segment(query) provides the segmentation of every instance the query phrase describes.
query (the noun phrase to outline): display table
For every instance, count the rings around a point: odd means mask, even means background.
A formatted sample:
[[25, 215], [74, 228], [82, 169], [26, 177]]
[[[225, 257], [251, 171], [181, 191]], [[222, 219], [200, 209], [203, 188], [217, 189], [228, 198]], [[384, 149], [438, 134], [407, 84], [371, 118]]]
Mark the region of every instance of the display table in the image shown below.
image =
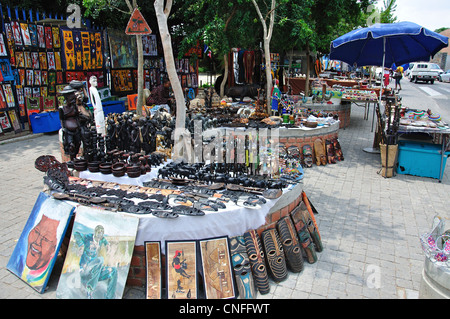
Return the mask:
[[127, 285], [143, 287], [145, 284], [146, 263], [145, 258], [145, 241], [160, 241], [164, 253], [164, 240], [185, 240], [202, 239], [223, 236], [233, 236], [242, 235], [246, 230], [255, 229], [259, 233], [268, 228], [275, 227], [276, 222], [281, 218], [288, 215], [301, 201], [302, 184], [298, 184], [290, 190], [284, 190], [283, 194], [280, 198], [273, 200], [267, 200], [267, 203], [258, 208], [249, 208], [231, 205], [225, 209], [214, 212], [206, 211], [204, 216], [180, 216], [174, 219], [169, 219], [159, 218], [152, 216], [140, 216], [138, 231], [133, 254], [133, 258], [128, 277]]
[[[197, 240], [222, 236], [238, 236], [251, 229], [256, 229], [259, 234], [266, 229], [275, 227], [279, 219], [290, 214], [302, 200], [303, 184], [297, 184], [283, 190], [283, 194], [277, 199], [266, 199], [266, 203], [253, 207], [246, 207], [239, 203], [235, 204], [230, 202], [226, 204], [226, 208], [215, 211], [206, 211], [204, 216], [192, 216], [180, 215], [176, 218], [158, 218], [151, 214], [142, 214], [124, 213], [139, 218], [139, 224], [135, 240], [134, 250], [127, 281], [128, 286], [144, 286], [146, 282], [145, 242], [152, 241], [161, 242], [161, 252], [165, 252], [165, 241], [172, 240]], [[79, 205], [75, 202], [67, 201], [75, 206]], [[141, 199], [132, 199], [137, 204]]]
[[[304, 92], [305, 90], [306, 78], [287, 78], [286, 81], [290, 85], [292, 90], [292, 94], [297, 95]], [[345, 87], [353, 87], [359, 84], [358, 83], [357, 81], [349, 80], [344, 80], [322, 79], [321, 77], [320, 81], [322, 82], [326, 82], [328, 86], [332, 87], [335, 85], [339, 85]], [[312, 78], [310, 78], [310, 83], [318, 79]]]

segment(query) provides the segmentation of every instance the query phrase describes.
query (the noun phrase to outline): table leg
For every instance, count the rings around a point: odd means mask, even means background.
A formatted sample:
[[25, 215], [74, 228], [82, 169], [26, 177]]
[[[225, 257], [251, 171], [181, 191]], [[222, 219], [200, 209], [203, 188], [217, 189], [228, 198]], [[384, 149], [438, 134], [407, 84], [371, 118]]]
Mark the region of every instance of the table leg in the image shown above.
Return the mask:
[[442, 181], [444, 167], [443, 166], [444, 159], [446, 148], [447, 143], [446, 142], [447, 135], [446, 134], [442, 134], [442, 140], [441, 157], [440, 170], [439, 179], [439, 183], [443, 182]]

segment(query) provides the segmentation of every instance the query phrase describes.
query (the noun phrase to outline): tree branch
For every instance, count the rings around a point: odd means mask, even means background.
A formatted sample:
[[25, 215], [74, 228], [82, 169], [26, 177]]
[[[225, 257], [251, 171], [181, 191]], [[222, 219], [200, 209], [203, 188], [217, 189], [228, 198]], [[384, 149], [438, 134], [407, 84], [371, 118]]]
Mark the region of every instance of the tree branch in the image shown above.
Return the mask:
[[172, 0], [167, 0], [166, 5], [164, 9], [164, 13], [167, 19], [169, 18], [167, 17], [169, 17], [173, 2]]
[[129, 12], [127, 13], [132, 13], [133, 11], [133, 7], [130, 2], [129, 0], [125, 0], [126, 3], [128, 8], [129, 8]]

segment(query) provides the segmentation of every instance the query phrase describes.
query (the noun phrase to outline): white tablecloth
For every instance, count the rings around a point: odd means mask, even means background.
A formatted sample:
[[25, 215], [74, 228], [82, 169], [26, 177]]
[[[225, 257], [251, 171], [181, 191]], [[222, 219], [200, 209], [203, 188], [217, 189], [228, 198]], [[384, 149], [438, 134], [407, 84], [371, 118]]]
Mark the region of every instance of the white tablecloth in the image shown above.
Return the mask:
[[[179, 217], [171, 219], [167, 218], [159, 218], [152, 215], [129, 214], [140, 218], [135, 244], [138, 246], [144, 245], [145, 241], [160, 241], [162, 252], [165, 253], [165, 241], [170, 240], [196, 240], [224, 236], [234, 236], [241, 235], [246, 231], [252, 229], [256, 229], [266, 223], [265, 218], [275, 204], [279, 201], [277, 209], [288, 205], [291, 200], [286, 196], [291, 190], [284, 189], [282, 197], [272, 200], [266, 199], [266, 203], [257, 208], [249, 208], [236, 205], [233, 203], [227, 203], [227, 208], [216, 212], [212, 211], [205, 211], [205, 216], [191, 216], [179, 215]], [[80, 178], [92, 180], [113, 182], [123, 184], [142, 186], [144, 182], [148, 181], [156, 177], [159, 168], [152, 168], [152, 171], [138, 178], [130, 178], [126, 176], [117, 178], [110, 174], [92, 173], [88, 171], [80, 172]]]
[[255, 229], [265, 224], [265, 217], [278, 200], [267, 200], [267, 203], [263, 205], [258, 209], [242, 207], [229, 203], [226, 209], [222, 209], [216, 212], [212, 211], [206, 211], [204, 216], [190, 216], [180, 215], [176, 218], [170, 219], [154, 217], [153, 215], [143, 215], [131, 214], [140, 217], [140, 220], [135, 245], [143, 245], [147, 241], [160, 241], [163, 254], [166, 240], [193, 240], [223, 236], [234, 236], [241, 235], [246, 231], [250, 229]]

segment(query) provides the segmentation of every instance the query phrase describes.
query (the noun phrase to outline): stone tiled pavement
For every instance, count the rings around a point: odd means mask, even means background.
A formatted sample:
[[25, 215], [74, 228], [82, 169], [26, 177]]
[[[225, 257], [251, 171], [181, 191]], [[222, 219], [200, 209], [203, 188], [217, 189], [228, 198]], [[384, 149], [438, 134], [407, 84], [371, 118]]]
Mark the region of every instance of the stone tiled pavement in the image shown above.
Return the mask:
[[[381, 299], [413, 299], [418, 297], [424, 258], [419, 241], [419, 235], [429, 230], [433, 217], [437, 214], [448, 219], [449, 215], [446, 201], [450, 192], [449, 173], [447, 169], [441, 184], [435, 179], [396, 174], [394, 178], [383, 178], [377, 173], [381, 167], [380, 155], [363, 152], [363, 148], [372, 146], [374, 134], [371, 130], [372, 118], [364, 122], [362, 108], [353, 106], [350, 127], [340, 130], [339, 137], [344, 154], [345, 160], [336, 164], [305, 169], [304, 189], [319, 213], [316, 217], [324, 246], [324, 251], [318, 254], [318, 261], [314, 264], [307, 264], [300, 274], [289, 273], [288, 279], [278, 284], [271, 282], [270, 293], [257, 298], [292, 299], [324, 298]], [[0, 204], [0, 298], [33, 298], [54, 299], [62, 261], [58, 260], [45, 293], [39, 294], [7, 270], [6, 266], [39, 192], [43, 189], [42, 174], [34, 168], [34, 160], [42, 154], [52, 154], [60, 158], [58, 136], [53, 134], [0, 145], [0, 171], [1, 181]], [[123, 298], [130, 299], [143, 299], [145, 290], [127, 287]], [[411, 107], [418, 107], [413, 96], [408, 99], [408, 85], [404, 85], [404, 103]]]

